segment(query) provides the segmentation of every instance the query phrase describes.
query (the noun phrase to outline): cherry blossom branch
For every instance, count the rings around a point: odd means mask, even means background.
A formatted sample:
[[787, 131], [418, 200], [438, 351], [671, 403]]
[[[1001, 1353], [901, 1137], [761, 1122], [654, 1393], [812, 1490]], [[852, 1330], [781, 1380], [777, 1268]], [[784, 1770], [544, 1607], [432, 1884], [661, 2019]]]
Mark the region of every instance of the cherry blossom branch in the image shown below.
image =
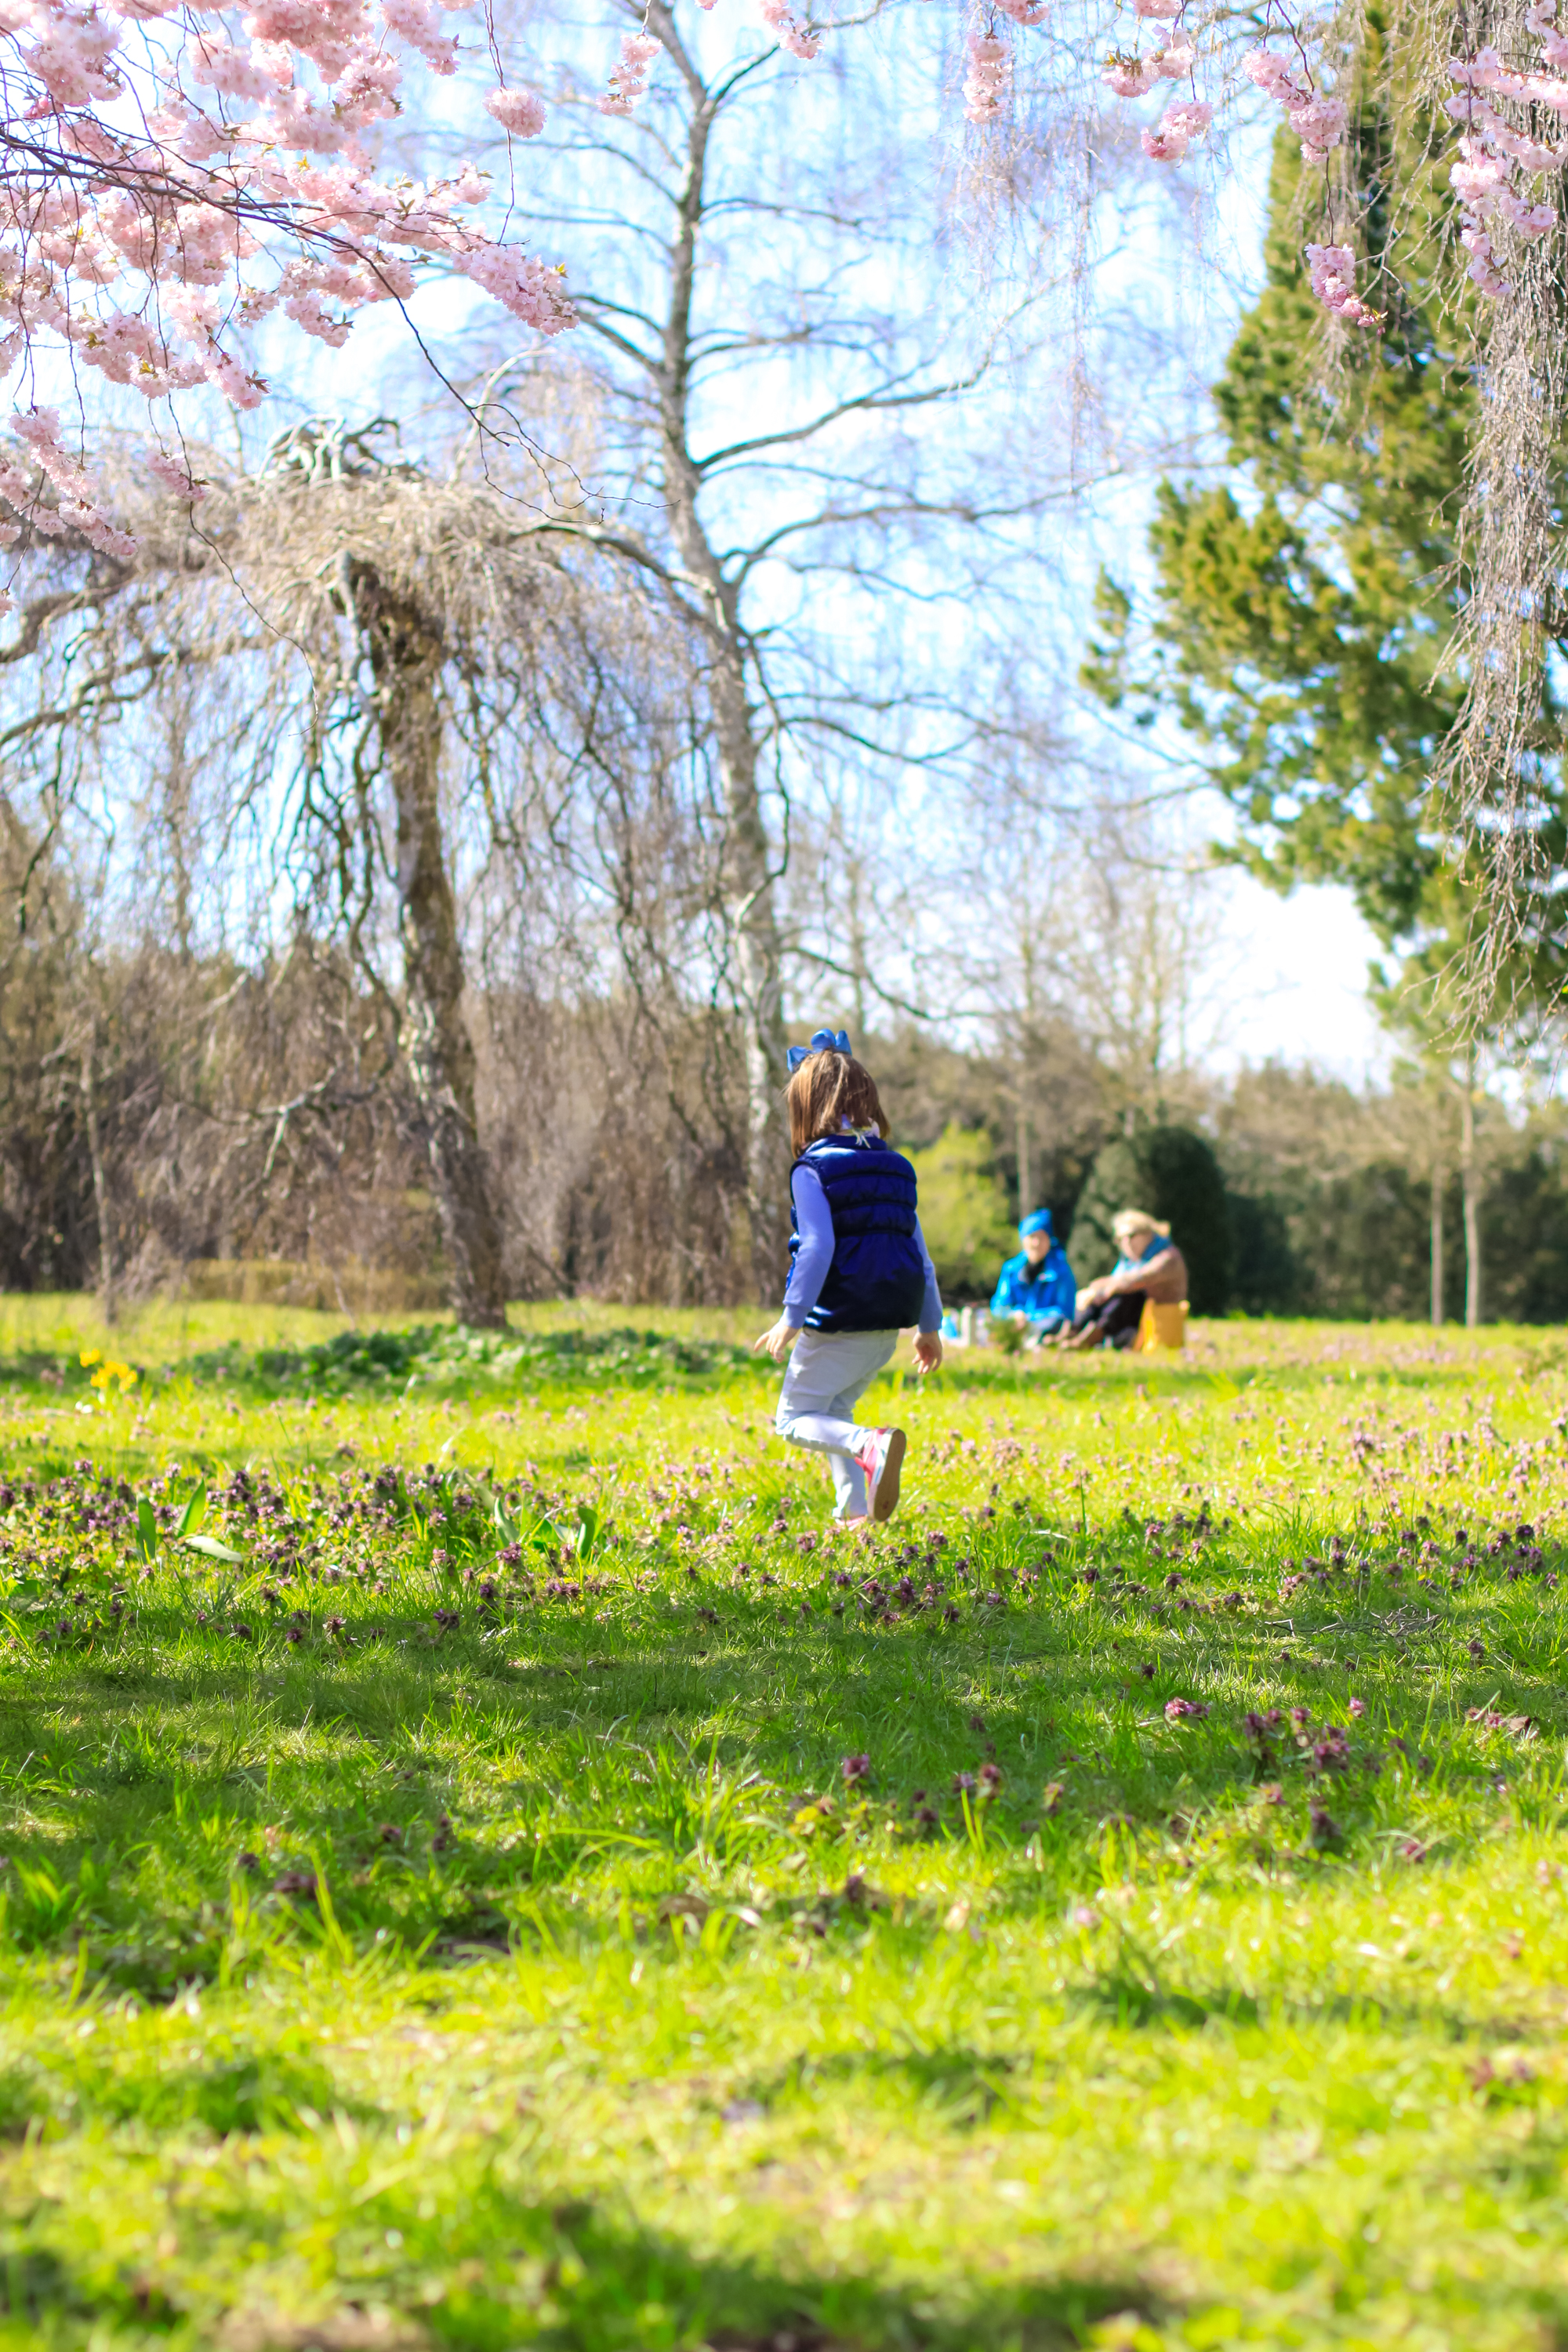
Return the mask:
[[[412, 296], [421, 267], [457, 270], [544, 335], [575, 323], [559, 273], [462, 216], [489, 197], [489, 181], [470, 165], [430, 186], [375, 176], [363, 134], [400, 110], [405, 49], [444, 76], [455, 70], [458, 44], [426, 0], [248, 0], [238, 40], [197, 0], [115, 0], [111, 8], [68, 0], [0, 0], [0, 376], [49, 344], [153, 401], [210, 384], [241, 409], [256, 406], [267, 386], [239, 361], [226, 338], [276, 311], [328, 345], [342, 344], [360, 309]], [[97, 507], [87, 469], [65, 450], [57, 412], [37, 407], [14, 419], [19, 446], [0, 453], [0, 501], [42, 532], [77, 531], [100, 552], [124, 557], [132, 543]], [[484, 102], [510, 138], [537, 135], [545, 118], [538, 97], [500, 86]], [[148, 461], [165, 485], [194, 499], [201, 488], [180, 462], [159, 453]], [[3, 525], [0, 541], [15, 542], [20, 526]]]

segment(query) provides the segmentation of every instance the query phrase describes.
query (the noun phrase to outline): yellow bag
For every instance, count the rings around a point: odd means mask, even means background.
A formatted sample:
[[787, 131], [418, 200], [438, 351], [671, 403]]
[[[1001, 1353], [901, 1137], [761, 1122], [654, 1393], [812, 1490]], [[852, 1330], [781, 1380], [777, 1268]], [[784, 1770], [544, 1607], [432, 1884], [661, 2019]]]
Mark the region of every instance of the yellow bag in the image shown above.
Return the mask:
[[1160, 1349], [1180, 1352], [1184, 1347], [1188, 1309], [1187, 1302], [1162, 1303], [1146, 1300], [1138, 1331], [1133, 1343], [1134, 1352], [1151, 1352]]

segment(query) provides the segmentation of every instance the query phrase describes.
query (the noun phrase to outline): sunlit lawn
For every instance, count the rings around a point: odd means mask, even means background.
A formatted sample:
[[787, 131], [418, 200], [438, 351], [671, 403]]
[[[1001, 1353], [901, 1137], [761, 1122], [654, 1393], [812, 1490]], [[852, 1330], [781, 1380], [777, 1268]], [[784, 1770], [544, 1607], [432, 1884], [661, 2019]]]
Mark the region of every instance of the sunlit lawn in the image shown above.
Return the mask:
[[1553, 1334], [1234, 1324], [1199, 1327], [1188, 1358], [1061, 1363], [957, 1357], [925, 1393], [898, 1370], [865, 1408], [911, 1430], [904, 1508], [874, 1545], [830, 1530], [826, 1472], [771, 1436], [777, 1374], [741, 1352], [763, 1318], [565, 1306], [519, 1310], [504, 1341], [381, 1334], [300, 1311], [163, 1305], [106, 1331], [83, 1300], [0, 1301], [0, 1746], [5, 2005], [0, 2333], [17, 2345], [566, 2347], [1568, 2345], [1568, 1850], [1562, 1648], [1568, 1356]]

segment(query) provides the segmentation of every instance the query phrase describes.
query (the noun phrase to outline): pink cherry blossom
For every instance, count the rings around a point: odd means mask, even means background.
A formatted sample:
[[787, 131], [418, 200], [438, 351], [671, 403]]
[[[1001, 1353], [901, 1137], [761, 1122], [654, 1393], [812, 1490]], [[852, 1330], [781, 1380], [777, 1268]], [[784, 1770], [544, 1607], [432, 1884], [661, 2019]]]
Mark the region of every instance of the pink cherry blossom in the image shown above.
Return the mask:
[[636, 101], [646, 90], [647, 68], [662, 46], [654, 36], [644, 34], [629, 34], [622, 37], [619, 61], [610, 73], [608, 91], [598, 100], [599, 110], [607, 114], [629, 114]]
[[1186, 100], [1173, 102], [1167, 107], [1161, 127], [1190, 140], [1204, 133], [1212, 122], [1213, 108], [1210, 102], [1199, 100]]
[[1152, 160], [1162, 162], [1180, 162], [1186, 154], [1188, 141], [1181, 133], [1169, 128], [1163, 122], [1154, 130], [1144, 129], [1140, 135], [1143, 152]]
[[988, 122], [999, 113], [1011, 79], [1011, 53], [1008, 44], [999, 37], [972, 31], [966, 44], [968, 68], [963, 87], [966, 120], [977, 123]]
[[1213, 108], [1208, 101], [1192, 100], [1173, 102], [1166, 110], [1156, 130], [1142, 132], [1142, 150], [1152, 161], [1181, 162], [1192, 140], [1205, 131], [1212, 121]]
[[205, 486], [195, 481], [183, 464], [160, 451], [147, 453], [144, 461], [147, 470], [168, 488], [195, 501], [207, 495]]
[[509, 133], [522, 138], [534, 138], [543, 130], [547, 117], [543, 101], [531, 90], [497, 89], [484, 101], [485, 109]]
[[1102, 70], [1102, 79], [1115, 95], [1124, 98], [1133, 98], [1144, 95], [1152, 86], [1156, 75], [1155, 60], [1146, 56], [1131, 59], [1114, 55], [1106, 63]]
[[759, 0], [759, 14], [763, 23], [774, 31], [780, 44], [787, 52], [804, 59], [814, 58], [818, 52], [820, 42], [781, 0]]
[[1289, 125], [1300, 138], [1303, 161], [1321, 162], [1343, 139], [1349, 118], [1343, 100], [1317, 92], [1279, 52], [1261, 47], [1248, 52], [1243, 60], [1243, 69], [1258, 88], [1283, 107]]
[[1380, 323], [1379, 316], [1362, 301], [1354, 290], [1355, 261], [1353, 251], [1347, 246], [1308, 244], [1305, 249], [1312, 291], [1327, 310], [1348, 323], [1372, 327]]
[[[30, 126], [0, 188], [0, 361], [8, 371], [35, 343], [63, 343], [75, 361], [156, 401], [209, 383], [241, 409], [257, 405], [267, 390], [226, 343], [231, 330], [278, 313], [310, 337], [341, 345], [363, 308], [414, 294], [422, 262], [464, 276], [533, 330], [551, 336], [575, 323], [560, 271], [516, 245], [500, 245], [463, 215], [487, 202], [489, 181], [470, 163], [432, 185], [375, 176], [359, 136], [400, 111], [406, 54], [450, 75], [459, 53], [450, 22], [469, 0], [241, 0], [223, 13], [213, 0], [0, 0], [10, 120]], [[132, 543], [100, 509], [90, 469], [64, 447], [58, 417], [42, 408], [18, 416], [0, 455], [0, 501], [47, 537], [76, 531], [107, 555], [124, 556]], [[545, 122], [542, 100], [502, 81], [486, 102], [489, 117], [514, 137], [534, 137]], [[658, 42], [641, 32], [622, 42], [622, 72], [628, 89], [641, 89]], [[195, 497], [188, 471], [157, 451], [147, 458], [149, 478]], [[166, 27], [151, 45], [126, 37], [142, 25]]]
[[[1451, 58], [1448, 70], [1457, 87], [1445, 110], [1461, 126], [1458, 160], [1450, 168], [1450, 181], [1461, 201], [1460, 242], [1470, 256], [1468, 275], [1489, 299], [1502, 299], [1512, 291], [1499, 261], [1493, 239], [1494, 224], [1500, 223], [1526, 243], [1545, 235], [1556, 223], [1553, 206], [1520, 192], [1515, 173], [1545, 174], [1561, 171], [1568, 158], [1568, 145], [1550, 147], [1500, 111], [1498, 101], [1512, 100], [1568, 113], [1568, 85], [1552, 73], [1513, 71], [1492, 46], [1483, 46], [1471, 57]], [[1524, 17], [1526, 29], [1542, 39], [1542, 63], [1554, 69], [1568, 63], [1568, 41], [1553, 28], [1557, 0], [1533, 0]]]

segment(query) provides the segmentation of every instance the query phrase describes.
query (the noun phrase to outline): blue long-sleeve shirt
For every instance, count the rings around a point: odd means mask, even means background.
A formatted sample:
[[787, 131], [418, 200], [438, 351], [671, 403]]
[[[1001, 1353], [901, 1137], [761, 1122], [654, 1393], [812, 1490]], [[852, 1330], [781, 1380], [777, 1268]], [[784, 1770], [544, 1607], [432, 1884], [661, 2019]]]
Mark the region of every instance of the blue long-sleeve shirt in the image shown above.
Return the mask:
[[1026, 1254], [1022, 1252], [1004, 1264], [992, 1302], [992, 1313], [998, 1315], [1024, 1314], [1033, 1320], [1071, 1319], [1076, 1308], [1077, 1286], [1072, 1269], [1061, 1246], [1055, 1244], [1037, 1271], [1031, 1268]]
[[[792, 1171], [791, 1189], [799, 1241], [784, 1295], [783, 1318], [792, 1328], [802, 1328], [816, 1302], [835, 1255], [835, 1233], [828, 1202], [818, 1174], [810, 1167], [800, 1165]], [[940, 1330], [943, 1312], [933, 1266], [917, 1219], [915, 1233], [923, 1265], [926, 1284], [917, 1328], [924, 1335]]]

